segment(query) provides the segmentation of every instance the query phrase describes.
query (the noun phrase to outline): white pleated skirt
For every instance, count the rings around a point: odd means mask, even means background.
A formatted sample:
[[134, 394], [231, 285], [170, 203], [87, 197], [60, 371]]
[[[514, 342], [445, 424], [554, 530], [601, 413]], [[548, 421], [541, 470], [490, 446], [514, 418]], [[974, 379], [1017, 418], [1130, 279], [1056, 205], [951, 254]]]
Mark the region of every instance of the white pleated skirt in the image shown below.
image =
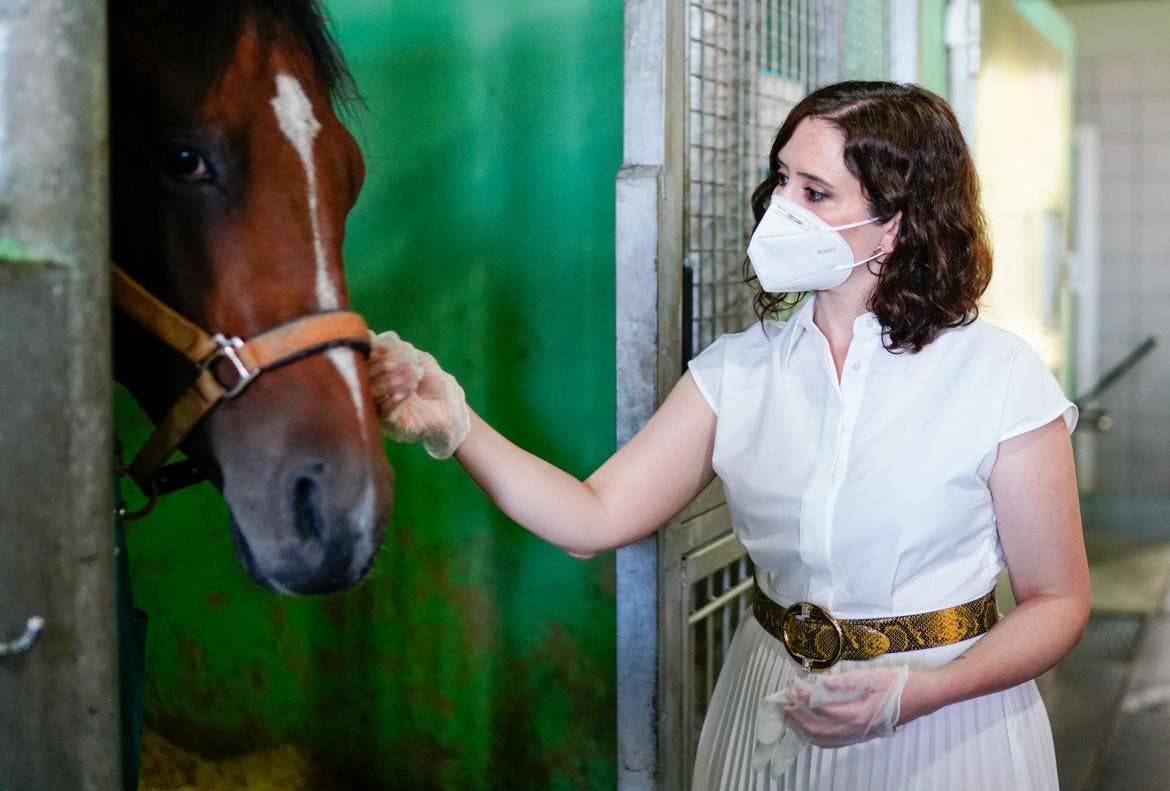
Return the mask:
[[[1050, 724], [1034, 681], [1007, 690], [950, 705], [898, 728], [892, 736], [836, 749], [805, 745], [793, 764], [778, 778], [773, 778], [768, 766], [754, 772], [751, 767], [757, 707], [763, 697], [777, 691], [805, 672], [787, 653], [781, 643], [761, 628], [749, 612], [733, 639], [705, 718], [695, 761], [692, 791], [1005, 791], [1058, 791], [1058, 782]], [[965, 651], [975, 640], [953, 645], [880, 657], [864, 662], [842, 661], [825, 672], [832, 674], [862, 667], [909, 664], [913, 670], [939, 667]]]

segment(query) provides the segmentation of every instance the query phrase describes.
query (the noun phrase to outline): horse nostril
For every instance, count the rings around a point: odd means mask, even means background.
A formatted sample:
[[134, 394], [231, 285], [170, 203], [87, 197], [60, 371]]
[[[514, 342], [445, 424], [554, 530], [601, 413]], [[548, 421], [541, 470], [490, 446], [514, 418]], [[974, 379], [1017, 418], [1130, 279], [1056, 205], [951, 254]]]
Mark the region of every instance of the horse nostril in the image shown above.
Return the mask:
[[296, 532], [301, 541], [307, 540], [322, 541], [323, 533], [323, 516], [321, 512], [321, 507], [318, 483], [313, 477], [303, 476], [296, 480], [293, 489], [293, 502]]

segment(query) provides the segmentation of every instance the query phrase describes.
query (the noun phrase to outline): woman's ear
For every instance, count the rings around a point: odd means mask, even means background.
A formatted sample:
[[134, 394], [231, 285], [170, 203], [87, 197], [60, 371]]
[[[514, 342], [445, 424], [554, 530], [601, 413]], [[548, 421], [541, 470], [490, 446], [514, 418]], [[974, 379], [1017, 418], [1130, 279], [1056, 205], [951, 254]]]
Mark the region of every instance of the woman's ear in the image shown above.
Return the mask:
[[900, 223], [902, 216], [901, 211], [897, 211], [883, 226], [883, 234], [880, 241], [880, 245], [883, 251], [887, 254], [894, 252], [896, 248], [899, 235]]

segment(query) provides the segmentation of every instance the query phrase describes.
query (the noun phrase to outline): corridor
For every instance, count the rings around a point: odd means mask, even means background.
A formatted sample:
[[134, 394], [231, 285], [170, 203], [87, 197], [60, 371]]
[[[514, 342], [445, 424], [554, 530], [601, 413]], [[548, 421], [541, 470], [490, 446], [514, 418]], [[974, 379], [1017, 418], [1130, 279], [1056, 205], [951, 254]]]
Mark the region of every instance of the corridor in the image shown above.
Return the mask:
[[1165, 791], [1170, 785], [1170, 636], [1170, 505], [1157, 497], [1099, 508], [1091, 498], [1085, 502], [1085, 532], [1093, 585], [1093, 612], [1083, 640], [1059, 665], [1038, 681], [1052, 720], [1062, 790], [1067, 791]]

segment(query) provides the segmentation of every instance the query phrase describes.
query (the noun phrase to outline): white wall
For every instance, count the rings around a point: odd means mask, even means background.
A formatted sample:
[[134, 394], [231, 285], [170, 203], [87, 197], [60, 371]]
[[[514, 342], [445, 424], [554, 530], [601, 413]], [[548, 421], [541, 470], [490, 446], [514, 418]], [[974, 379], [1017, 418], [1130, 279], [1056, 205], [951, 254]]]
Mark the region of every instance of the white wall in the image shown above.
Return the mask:
[[1061, 7], [1076, 29], [1078, 51], [1077, 122], [1097, 127], [1100, 138], [1101, 234], [1099, 371], [1104, 372], [1151, 332], [1166, 333], [1166, 341], [1100, 400], [1114, 419], [1114, 430], [1097, 438], [1095, 484], [1098, 491], [1149, 494], [1170, 494], [1170, 50], [1166, 42], [1170, 29], [1170, 0], [1143, 0], [1139, 2], [1076, 3]]
[[1059, 311], [1063, 238], [1056, 240], [1053, 256], [1047, 255], [1049, 230], [1066, 226], [1069, 214], [1072, 109], [1070, 92], [1074, 66], [1066, 52], [1016, 10], [1012, 0], [982, 0], [980, 71], [974, 88], [974, 155], [981, 182], [983, 203], [991, 234], [995, 259], [992, 281], [982, 301], [981, 315], [997, 325], [1023, 336], [1053, 369], [1063, 373], [1066, 366]]

